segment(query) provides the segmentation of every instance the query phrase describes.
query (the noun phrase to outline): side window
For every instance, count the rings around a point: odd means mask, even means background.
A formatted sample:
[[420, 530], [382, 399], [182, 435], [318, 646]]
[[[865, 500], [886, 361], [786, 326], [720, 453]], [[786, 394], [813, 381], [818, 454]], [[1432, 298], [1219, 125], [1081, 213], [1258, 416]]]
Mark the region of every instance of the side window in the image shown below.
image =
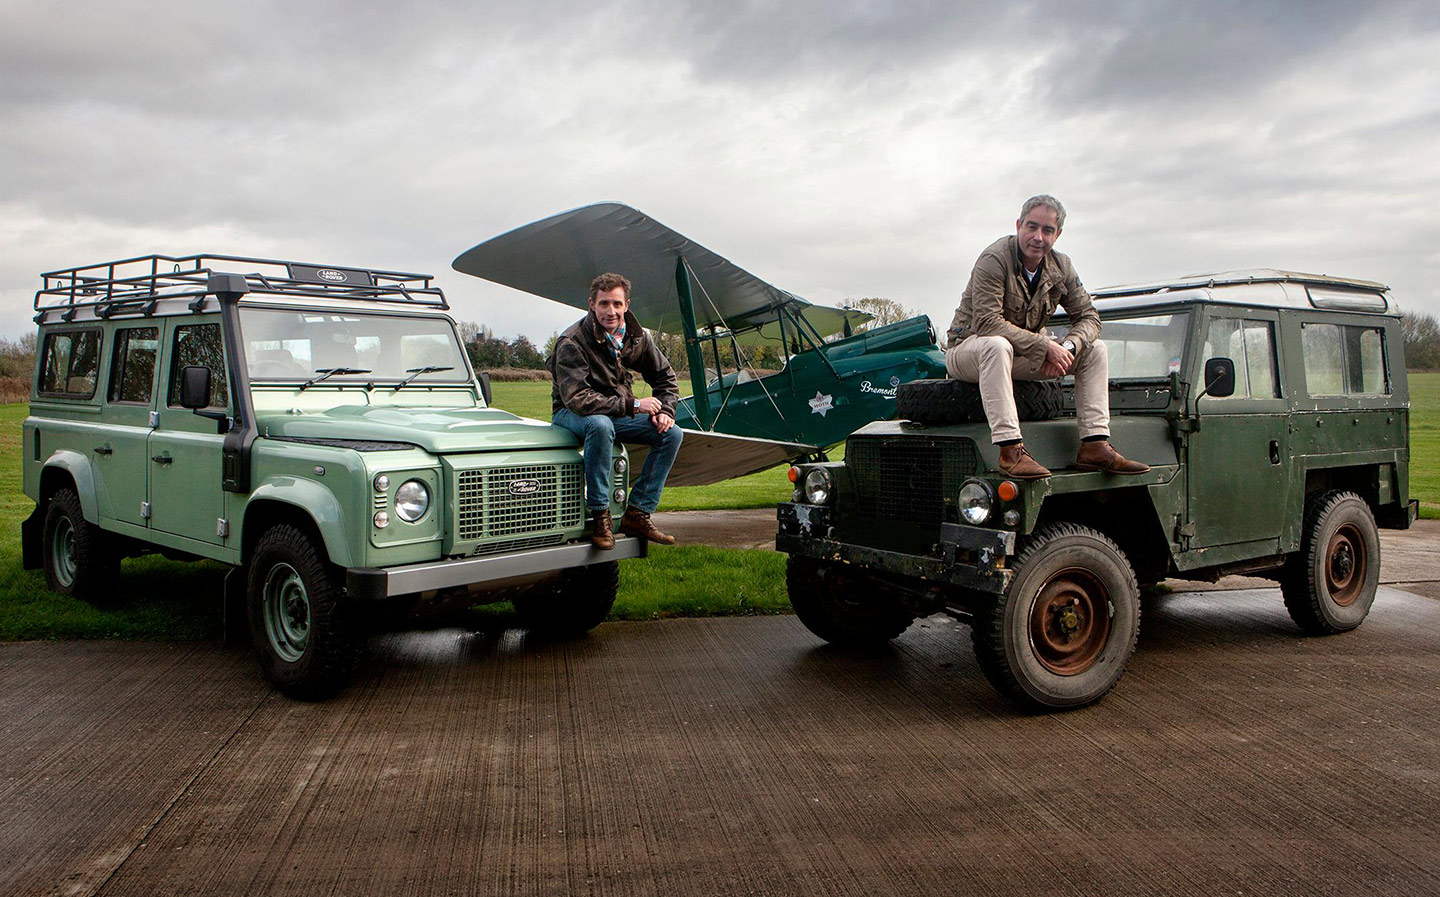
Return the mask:
[[43, 351], [44, 364], [41, 375], [40, 393], [75, 398], [90, 398], [94, 396], [99, 366], [100, 346], [100, 332], [97, 328], [77, 331], [53, 332], [46, 336]]
[[186, 365], [198, 365], [208, 367], [211, 371], [211, 388], [208, 405], [213, 408], [226, 407], [229, 395], [221, 333], [219, 324], [176, 326], [172, 351], [170, 382], [167, 403], [171, 406], [179, 406], [181, 373]]
[[1313, 396], [1382, 395], [1389, 393], [1384, 361], [1383, 336], [1380, 328], [1373, 328], [1315, 323], [1304, 323], [1301, 328], [1307, 393]]
[[1221, 356], [1234, 360], [1236, 385], [1233, 397], [1272, 398], [1279, 396], [1277, 371], [1275, 360], [1273, 327], [1270, 322], [1235, 318], [1211, 318], [1204, 353], [1206, 358]]
[[129, 328], [117, 330], [114, 345], [109, 391], [109, 402], [150, 404], [153, 392], [154, 376], [158, 351], [159, 330], [155, 327]]

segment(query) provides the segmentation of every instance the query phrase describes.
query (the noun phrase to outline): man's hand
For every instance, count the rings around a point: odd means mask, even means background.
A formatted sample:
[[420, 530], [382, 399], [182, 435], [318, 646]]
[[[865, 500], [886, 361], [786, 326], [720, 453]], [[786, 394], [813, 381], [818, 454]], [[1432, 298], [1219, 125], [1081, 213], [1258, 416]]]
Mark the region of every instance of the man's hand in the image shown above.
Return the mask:
[[648, 414], [653, 417], [661, 412], [663, 407], [659, 400], [652, 396], [636, 400], [635, 407], [636, 411]]
[[658, 432], [662, 434], [666, 432], [675, 425], [674, 419], [668, 414], [661, 412], [656, 414], [652, 414], [651, 418]]
[[1046, 347], [1046, 358], [1040, 373], [1046, 379], [1062, 377], [1067, 373], [1074, 362], [1074, 356], [1055, 340], [1049, 340]]

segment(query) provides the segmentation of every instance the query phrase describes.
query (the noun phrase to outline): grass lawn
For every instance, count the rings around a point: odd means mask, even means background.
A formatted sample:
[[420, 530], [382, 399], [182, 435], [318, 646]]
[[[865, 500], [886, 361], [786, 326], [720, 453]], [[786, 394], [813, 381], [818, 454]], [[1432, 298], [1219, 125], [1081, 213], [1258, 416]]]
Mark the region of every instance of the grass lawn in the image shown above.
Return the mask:
[[[113, 602], [101, 608], [48, 592], [40, 572], [21, 570], [19, 523], [34, 507], [21, 491], [20, 424], [28, 410], [25, 404], [0, 405], [0, 555], [0, 640], [63, 638], [148, 638], [182, 640], [212, 637], [220, 632], [219, 598], [226, 569], [214, 563], [191, 564], [154, 557], [126, 560]], [[621, 589], [612, 618], [631, 620], [684, 616], [785, 613], [789, 610], [784, 584], [784, 556], [772, 552], [727, 550], [696, 546], [655, 549], [644, 564], [621, 564]], [[1412, 400], [1410, 494], [1422, 500], [1422, 516], [1440, 519], [1440, 373], [1410, 374]], [[662, 510], [768, 507], [791, 492], [781, 468], [707, 487], [666, 489]], [[495, 383], [496, 405], [527, 417], [549, 418], [549, 384], [542, 382]], [[477, 609], [472, 616], [479, 626], [508, 620], [508, 604]]]
[[1408, 378], [1412, 404], [1410, 441], [1411, 445], [1410, 494], [1422, 502], [1421, 517], [1440, 520], [1440, 372], [1432, 373], [1411, 373]]

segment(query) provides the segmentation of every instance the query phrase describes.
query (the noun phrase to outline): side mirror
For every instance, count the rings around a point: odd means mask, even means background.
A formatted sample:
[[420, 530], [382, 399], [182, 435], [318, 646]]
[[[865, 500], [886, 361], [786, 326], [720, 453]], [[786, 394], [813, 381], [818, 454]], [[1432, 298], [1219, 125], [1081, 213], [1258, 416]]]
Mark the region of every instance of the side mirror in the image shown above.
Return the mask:
[[212, 373], [208, 367], [196, 365], [186, 365], [181, 370], [180, 401], [182, 407], [194, 410], [208, 407]]
[[1233, 395], [1235, 390], [1235, 368], [1234, 363], [1230, 358], [1222, 357], [1215, 357], [1207, 360], [1205, 365], [1204, 372], [1205, 393], [1213, 397], [1225, 398]]
[[483, 399], [487, 407], [493, 406], [493, 397], [490, 376], [488, 372], [479, 372], [478, 377], [480, 385]]

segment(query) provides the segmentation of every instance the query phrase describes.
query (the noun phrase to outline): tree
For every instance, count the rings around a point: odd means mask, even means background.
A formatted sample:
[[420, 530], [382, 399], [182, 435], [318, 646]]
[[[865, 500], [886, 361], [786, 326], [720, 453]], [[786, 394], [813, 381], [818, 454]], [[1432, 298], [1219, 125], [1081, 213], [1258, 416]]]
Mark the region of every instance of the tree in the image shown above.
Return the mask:
[[896, 323], [916, 316], [920, 313], [896, 300], [878, 297], [868, 297], [845, 302], [847, 307], [874, 315], [874, 319], [861, 326], [859, 330], [873, 329]]
[[525, 335], [519, 335], [512, 340], [509, 346], [509, 363], [514, 367], [530, 369], [545, 369], [545, 357]]
[[1404, 344], [1404, 351], [1407, 369], [1414, 370], [1433, 370], [1440, 369], [1440, 324], [1432, 314], [1402, 311], [1401, 316], [1401, 328]]

